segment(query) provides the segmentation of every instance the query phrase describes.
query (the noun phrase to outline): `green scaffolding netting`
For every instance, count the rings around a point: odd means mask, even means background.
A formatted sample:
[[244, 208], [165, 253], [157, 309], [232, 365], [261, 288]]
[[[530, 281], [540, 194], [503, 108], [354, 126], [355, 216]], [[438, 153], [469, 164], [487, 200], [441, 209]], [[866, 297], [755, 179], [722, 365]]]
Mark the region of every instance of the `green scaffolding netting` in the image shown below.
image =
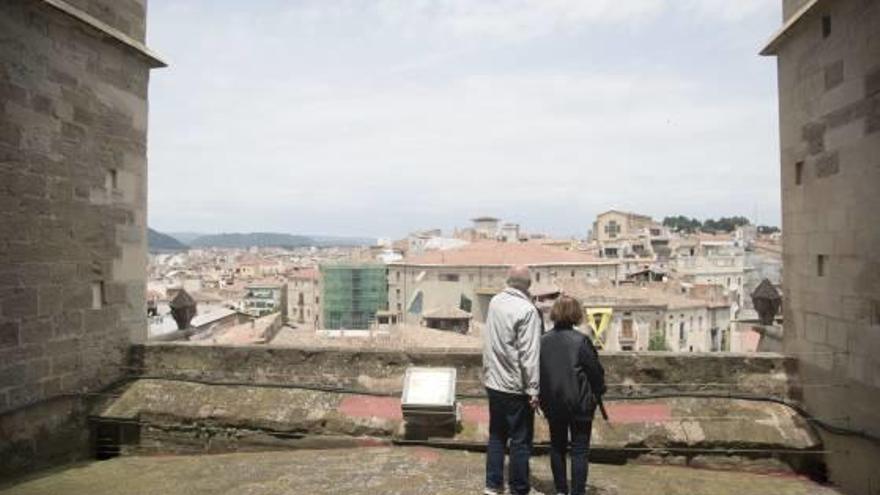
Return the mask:
[[377, 311], [387, 309], [388, 302], [386, 269], [384, 265], [320, 265], [323, 287], [322, 308], [325, 329], [368, 329], [375, 320]]

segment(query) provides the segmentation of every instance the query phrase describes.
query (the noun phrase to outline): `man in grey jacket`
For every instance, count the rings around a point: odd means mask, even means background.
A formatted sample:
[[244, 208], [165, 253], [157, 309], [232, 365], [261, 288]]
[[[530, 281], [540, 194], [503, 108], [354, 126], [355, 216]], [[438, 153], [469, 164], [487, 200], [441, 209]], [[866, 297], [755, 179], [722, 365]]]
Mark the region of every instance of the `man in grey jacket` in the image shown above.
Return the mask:
[[485, 495], [495, 495], [503, 493], [503, 471], [505, 448], [508, 440], [510, 453], [508, 480], [511, 495], [538, 494], [529, 485], [529, 459], [532, 451], [534, 412], [538, 404], [540, 370], [539, 364], [542, 318], [527, 293], [531, 283], [529, 269], [524, 266], [513, 266], [508, 273], [507, 288], [492, 298], [489, 305], [486, 324], [484, 329], [483, 358], [483, 375], [489, 401], [490, 422], [486, 464], [486, 482]]

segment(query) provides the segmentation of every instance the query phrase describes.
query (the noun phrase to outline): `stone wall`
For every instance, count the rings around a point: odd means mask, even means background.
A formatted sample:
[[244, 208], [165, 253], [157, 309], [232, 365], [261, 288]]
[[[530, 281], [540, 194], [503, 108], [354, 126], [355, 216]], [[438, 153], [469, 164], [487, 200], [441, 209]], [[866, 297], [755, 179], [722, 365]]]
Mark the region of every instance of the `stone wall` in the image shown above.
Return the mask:
[[[480, 448], [485, 445], [489, 416], [480, 377], [482, 357], [478, 351], [361, 351], [333, 349], [250, 346], [195, 347], [181, 344], [151, 343], [137, 347], [133, 357], [134, 380], [118, 388], [91, 412], [96, 424], [108, 430], [109, 443], [98, 445], [111, 455], [136, 453], [203, 452], [339, 446], [392, 439], [397, 442], [425, 439], [402, 421], [400, 397], [405, 371], [408, 366], [451, 366], [457, 369], [456, 395], [461, 405], [461, 423], [455, 432], [436, 433], [440, 443], [449, 448]], [[799, 394], [799, 382], [793, 360], [777, 354], [626, 353], [601, 353], [610, 389], [605, 401], [612, 421], [596, 420], [593, 433], [594, 455], [617, 462], [647, 454], [651, 461], [698, 465], [696, 456], [714, 459], [708, 465], [739, 469], [790, 469], [821, 478], [820, 444], [813, 428], [792, 408], [771, 399], [789, 400], [789, 393]], [[536, 424], [536, 440], [546, 448], [547, 426], [540, 418]]]
[[[158, 378], [193, 378], [210, 382], [279, 383], [311, 384], [324, 388], [343, 388], [367, 392], [400, 393], [405, 368], [412, 366], [443, 366], [456, 368], [458, 378], [457, 393], [466, 396], [480, 396], [485, 393], [481, 383], [482, 354], [478, 351], [393, 351], [371, 350], [367, 351], [313, 348], [250, 346], [193, 346], [170, 343], [149, 343], [133, 347], [132, 370], [137, 375]], [[801, 393], [794, 361], [777, 354], [655, 353], [620, 352], [601, 354], [610, 394], [629, 395], [683, 391], [751, 394], [785, 398]]]
[[[133, 47], [133, 41], [116, 38], [80, 17], [71, 5], [34, 0], [11, 0], [0, 3], [0, 459], [0, 476], [28, 467], [76, 457], [87, 445], [80, 397], [111, 384], [123, 375], [130, 342], [145, 339], [147, 327], [145, 310], [147, 89], [150, 67], [159, 65]], [[143, 0], [77, 2], [119, 29], [143, 40], [144, 8]]]
[[[785, 352], [799, 359], [799, 367], [804, 380], [818, 385], [804, 390], [803, 401], [813, 415], [831, 420], [834, 424], [880, 438], [880, 224], [877, 213], [880, 208], [880, 12], [880, 3], [862, 0], [820, 1], [801, 18], [770, 51], [778, 56], [784, 249]], [[851, 493], [876, 493], [880, 486], [880, 443], [856, 444], [855, 436], [826, 440], [835, 446], [828, 458], [831, 477]], [[786, 2], [786, 11], [793, 9], [795, 2]]]

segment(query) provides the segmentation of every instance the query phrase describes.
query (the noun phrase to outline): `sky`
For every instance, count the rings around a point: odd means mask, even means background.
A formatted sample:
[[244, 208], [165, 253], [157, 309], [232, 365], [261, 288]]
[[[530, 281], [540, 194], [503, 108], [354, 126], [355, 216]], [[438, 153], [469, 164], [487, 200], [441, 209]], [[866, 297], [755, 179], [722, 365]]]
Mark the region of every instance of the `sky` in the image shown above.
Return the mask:
[[778, 120], [775, 60], [757, 54], [782, 21], [779, 0], [269, 0], [149, 0], [147, 44], [169, 61], [169, 67], [151, 71], [149, 139], [149, 224], [166, 232], [252, 232], [397, 237], [419, 229], [466, 227], [471, 217], [489, 215], [520, 224], [524, 231], [584, 238], [596, 214], [612, 208], [648, 214], [658, 219], [679, 214], [701, 218], [740, 215], [778, 226], [780, 215]]

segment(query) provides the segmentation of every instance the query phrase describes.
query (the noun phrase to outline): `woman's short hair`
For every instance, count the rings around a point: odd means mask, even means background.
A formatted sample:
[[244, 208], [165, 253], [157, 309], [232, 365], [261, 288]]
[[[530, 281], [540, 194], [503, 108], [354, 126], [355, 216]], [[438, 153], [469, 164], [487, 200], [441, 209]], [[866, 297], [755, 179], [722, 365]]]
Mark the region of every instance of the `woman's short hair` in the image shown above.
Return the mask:
[[584, 315], [581, 303], [576, 299], [572, 297], [563, 295], [557, 299], [552, 308], [550, 314], [550, 320], [554, 322], [554, 326], [562, 328], [573, 327], [583, 323]]

